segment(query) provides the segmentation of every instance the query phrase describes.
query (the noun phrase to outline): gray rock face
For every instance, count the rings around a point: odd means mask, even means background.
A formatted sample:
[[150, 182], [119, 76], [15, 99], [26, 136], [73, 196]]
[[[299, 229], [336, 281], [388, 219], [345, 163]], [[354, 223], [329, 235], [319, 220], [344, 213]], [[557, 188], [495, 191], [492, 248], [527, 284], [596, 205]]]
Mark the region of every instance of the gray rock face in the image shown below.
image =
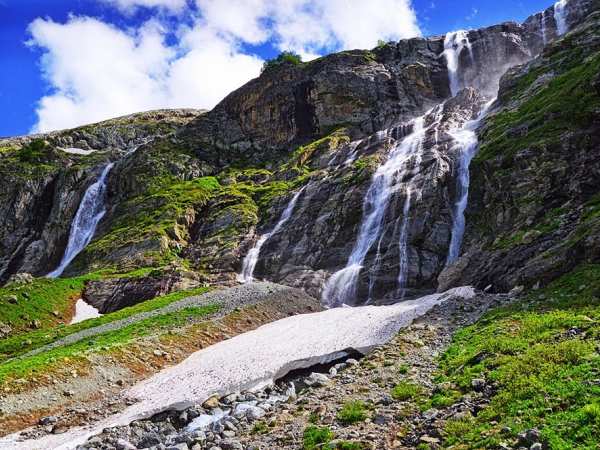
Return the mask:
[[[477, 117], [485, 101], [475, 90], [467, 89], [427, 116], [424, 123], [431, 126], [422, 143], [421, 160], [402, 180], [397, 180], [383, 219], [382, 235], [368, 253], [360, 281], [358, 298], [367, 299], [369, 287], [376, 299], [396, 294], [399, 261], [400, 219], [403, 215], [407, 185], [415, 191], [408, 223], [408, 286], [414, 294], [427, 290], [435, 289], [437, 276], [445, 264], [452, 229], [452, 206], [456, 197], [454, 179], [457, 149], [449, 131], [461, 127], [464, 123]], [[295, 212], [283, 229], [269, 239], [262, 249], [256, 272], [256, 276], [275, 279], [281, 282], [302, 285], [314, 294], [319, 293], [323, 282], [331, 273], [344, 266], [357, 238], [361, 220], [364, 214], [364, 198], [371, 181], [370, 172], [357, 185], [347, 179], [348, 171], [333, 165], [321, 176], [310, 181], [303, 195], [299, 200]], [[374, 157], [383, 162], [391, 150], [401, 142], [410, 127], [405, 124], [368, 138], [356, 148], [357, 158]], [[352, 145], [345, 152], [351, 151]]]
[[[0, 282], [5, 281], [14, 273], [28, 272], [37, 276], [44, 275], [54, 268], [59, 262], [67, 242], [70, 225], [85, 191], [95, 180], [106, 163], [117, 158], [125, 152], [162, 134], [168, 134], [197, 116], [201, 112], [190, 110], [147, 112], [59, 132], [0, 140], [0, 174], [2, 178], [0, 193]], [[90, 155], [75, 155], [61, 150], [75, 147], [87, 151], [94, 150]], [[40, 150], [32, 150], [31, 144], [40, 146]]]
[[[460, 260], [441, 275], [439, 290], [464, 283], [472, 283], [482, 288], [491, 285], [493, 290], [506, 292], [517, 286], [544, 285], [581, 264], [598, 262], [599, 225], [596, 214], [599, 176], [598, 155], [600, 132], [598, 124], [599, 97], [593, 86], [598, 68], [597, 53], [600, 49], [600, 12], [594, 12], [565, 38], [547, 47], [543, 54], [528, 64], [508, 72], [502, 80], [498, 101], [480, 133], [481, 152], [472, 165], [472, 194], [467, 216], [467, 229], [464, 253]], [[577, 90], [566, 89], [558, 80], [576, 80]], [[532, 104], [545, 106], [525, 113]], [[516, 120], [502, 122], [509, 114]], [[581, 1], [583, 6], [592, 4]]]
[[190, 272], [176, 270], [172, 272], [161, 272], [157, 274], [136, 278], [119, 278], [91, 281], [86, 284], [82, 297], [86, 302], [99, 310], [103, 314], [109, 313], [176, 290], [189, 289], [200, 285], [197, 275]]

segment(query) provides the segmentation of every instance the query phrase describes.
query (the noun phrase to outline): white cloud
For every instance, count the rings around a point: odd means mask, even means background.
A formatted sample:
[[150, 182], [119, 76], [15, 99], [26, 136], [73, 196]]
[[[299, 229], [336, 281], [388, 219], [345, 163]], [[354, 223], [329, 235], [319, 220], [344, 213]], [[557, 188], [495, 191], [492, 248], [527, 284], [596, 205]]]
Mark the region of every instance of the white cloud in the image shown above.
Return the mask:
[[102, 0], [112, 3], [128, 13], [141, 6], [166, 8], [171, 12], [185, 11], [186, 24], [171, 32], [160, 15], [140, 26], [124, 30], [95, 18], [71, 16], [65, 24], [46, 19], [37, 19], [30, 24], [31, 44], [43, 50], [41, 66], [51, 91], [38, 102], [38, 120], [34, 131], [46, 131], [69, 127], [148, 109], [178, 107], [210, 108], [231, 91], [259, 74], [263, 60], [245, 52], [243, 44], [258, 45], [268, 43], [277, 49], [298, 51], [307, 60], [329, 51], [373, 47], [378, 39], [393, 40], [420, 35], [410, 0], [235, 0], [196, 0], [193, 8], [186, 9], [187, 0]]
[[324, 49], [329, 50], [374, 47], [379, 39], [394, 40], [421, 35], [410, 0], [229, 0], [196, 0], [196, 4], [207, 23], [238, 39], [255, 44], [271, 39], [279, 48], [307, 54], [315, 54]]
[[61, 24], [39, 18], [30, 25], [31, 44], [45, 49], [42, 65], [44, 75], [54, 91], [40, 100], [37, 111], [38, 121], [34, 131], [46, 131], [65, 128], [144, 110], [169, 107], [212, 107], [228, 93], [259, 73], [262, 61], [255, 57], [238, 53], [231, 44], [207, 32], [197, 47], [185, 49], [168, 47], [164, 41], [164, 30], [155, 22], [149, 22], [134, 32], [129, 33], [92, 18], [84, 17], [72, 17], [67, 23]]
[[101, 0], [102, 2], [113, 5], [122, 11], [128, 14], [134, 13], [139, 8], [158, 8], [173, 13], [181, 13], [187, 4], [186, 0]]

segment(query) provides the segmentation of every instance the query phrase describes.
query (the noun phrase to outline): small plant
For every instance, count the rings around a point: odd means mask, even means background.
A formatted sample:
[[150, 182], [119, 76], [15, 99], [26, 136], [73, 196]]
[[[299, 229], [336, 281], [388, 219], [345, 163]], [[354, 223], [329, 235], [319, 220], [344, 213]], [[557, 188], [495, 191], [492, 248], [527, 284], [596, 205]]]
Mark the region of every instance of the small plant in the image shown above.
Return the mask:
[[341, 441], [336, 444], [336, 450], [362, 450], [364, 447], [361, 443], [348, 441]]
[[399, 366], [398, 371], [399, 373], [403, 375], [408, 373], [409, 369], [409, 367], [407, 364], [403, 364]]
[[251, 431], [252, 434], [264, 434], [268, 432], [268, 428], [267, 424], [263, 421], [260, 421], [255, 423]]
[[45, 156], [45, 152], [47, 144], [44, 140], [40, 139], [35, 139], [30, 143], [22, 148], [20, 150], [18, 154], [20, 161], [32, 164], [38, 163], [42, 162], [42, 161]]
[[269, 70], [285, 65], [298, 65], [302, 63], [302, 59], [301, 56], [294, 52], [290, 51], [282, 51], [276, 58], [265, 61], [263, 65], [261, 73], [263, 73]]
[[581, 421], [582, 423], [595, 424], [600, 424], [600, 403], [591, 403], [593, 404], [588, 404], [584, 406], [581, 410], [581, 417], [582, 415]]
[[308, 419], [309, 423], [315, 424], [318, 423], [319, 419], [319, 417], [318, 413], [314, 412], [311, 412]]
[[402, 381], [395, 386], [392, 390], [391, 395], [395, 400], [404, 401], [411, 399], [419, 395], [422, 391], [420, 386], [410, 382]]
[[341, 422], [345, 424], [351, 424], [364, 421], [367, 417], [367, 409], [365, 403], [359, 400], [355, 401], [346, 402], [338, 413], [336, 418]]
[[306, 428], [303, 435], [303, 448], [306, 450], [320, 449], [327, 448], [327, 444], [334, 438], [334, 433], [327, 427], [318, 427], [311, 425]]

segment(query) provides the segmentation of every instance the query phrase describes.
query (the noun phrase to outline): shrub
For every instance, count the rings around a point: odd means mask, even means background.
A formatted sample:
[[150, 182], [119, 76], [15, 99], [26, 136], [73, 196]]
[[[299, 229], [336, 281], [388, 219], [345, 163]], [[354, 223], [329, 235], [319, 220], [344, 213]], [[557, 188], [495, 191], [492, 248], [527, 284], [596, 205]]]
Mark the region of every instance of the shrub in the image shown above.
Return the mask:
[[45, 151], [47, 144], [44, 140], [40, 139], [35, 139], [27, 145], [20, 149], [18, 155], [20, 161], [33, 164], [41, 162], [45, 156]]
[[337, 419], [341, 422], [345, 424], [350, 424], [363, 421], [367, 418], [366, 405], [361, 401], [351, 401], [345, 403], [342, 408], [337, 415]]
[[334, 434], [328, 427], [324, 427], [308, 426], [305, 430], [303, 436], [303, 449], [308, 450], [326, 448], [325, 446], [334, 438]]
[[302, 63], [302, 59], [300, 55], [290, 51], [284, 51], [275, 58], [266, 61], [263, 65], [261, 73], [263, 73], [269, 70], [285, 65], [298, 65]]
[[409, 400], [419, 395], [422, 390], [420, 386], [410, 382], [402, 381], [395, 386], [392, 390], [391, 394], [394, 399], [401, 401]]

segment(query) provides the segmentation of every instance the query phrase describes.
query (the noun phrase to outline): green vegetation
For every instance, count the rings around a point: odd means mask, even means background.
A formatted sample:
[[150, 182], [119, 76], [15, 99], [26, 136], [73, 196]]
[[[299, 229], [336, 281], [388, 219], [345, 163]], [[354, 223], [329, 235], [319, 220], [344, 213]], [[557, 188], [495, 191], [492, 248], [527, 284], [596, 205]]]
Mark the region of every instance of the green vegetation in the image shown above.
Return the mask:
[[364, 402], [359, 400], [344, 403], [342, 408], [337, 414], [337, 420], [346, 425], [364, 421], [368, 416], [367, 412], [367, 408]]
[[56, 364], [60, 366], [62, 360], [84, 357], [87, 352], [105, 352], [128, 343], [136, 341], [145, 336], [152, 335], [157, 336], [169, 330], [186, 324], [218, 311], [219, 305], [210, 305], [202, 307], [191, 307], [169, 313], [148, 318], [116, 330], [107, 332], [72, 344], [56, 348], [33, 356], [10, 360], [0, 365], [0, 383], [47, 372], [49, 367]]
[[298, 65], [302, 64], [302, 60], [301, 56], [294, 52], [290, 51], [283, 51], [275, 58], [266, 61], [263, 65], [261, 73], [263, 73], [271, 70], [277, 68], [287, 65]]
[[259, 421], [254, 424], [254, 425], [251, 431], [252, 434], [265, 434], [268, 432], [268, 428], [267, 424], [263, 421]]
[[[0, 288], [0, 322], [12, 327], [12, 334], [34, 328], [46, 328], [56, 324], [63, 318], [68, 317], [73, 303], [73, 297], [79, 294], [82, 290], [86, 280], [96, 278], [95, 273], [88, 276], [68, 279], [55, 279], [39, 278], [30, 283], [22, 284], [13, 283]], [[0, 341], [1, 345], [6, 341]]]
[[451, 381], [465, 391], [471, 390], [471, 379], [483, 378], [494, 384], [497, 390], [489, 405], [474, 418], [449, 422], [446, 428], [448, 445], [462, 445], [466, 448], [493, 448], [501, 442], [516, 438], [517, 433], [533, 427], [540, 429], [543, 440], [550, 448], [597, 449], [597, 437], [600, 433], [599, 407], [600, 385], [592, 381], [600, 377], [600, 359], [598, 344], [600, 337], [600, 265], [583, 266], [560, 278], [541, 291], [536, 291], [522, 303], [492, 311], [477, 323], [458, 332], [451, 346], [441, 359], [442, 381]]
[[[188, 181], [180, 182], [152, 188], [147, 192], [124, 202], [119, 205], [109, 232], [90, 243], [75, 262], [79, 266], [85, 261], [102, 259], [106, 263], [111, 263], [105, 258], [118, 249], [125, 247], [135, 247], [138, 243], [146, 251], [152, 250], [164, 254], [169, 254], [163, 243], [166, 239], [182, 240], [187, 238], [188, 229], [179, 223], [184, 220], [186, 215], [192, 214], [194, 209], [205, 206], [211, 197], [220, 190], [220, 185], [215, 177], [205, 177]], [[164, 262], [152, 257], [153, 261], [144, 261], [149, 264]]]
[[347, 127], [338, 127], [322, 138], [305, 145], [298, 147], [293, 153], [291, 157], [291, 163], [284, 167], [290, 168], [294, 167], [306, 170], [308, 170], [307, 165], [312, 158], [318, 155], [325, 154], [338, 149], [342, 146], [350, 143], [350, 139]]
[[330, 448], [328, 444], [334, 437], [334, 433], [327, 427], [319, 427], [311, 425], [306, 428], [303, 435], [303, 447], [305, 450], [328, 449]]
[[392, 389], [391, 394], [394, 399], [400, 401], [404, 401], [414, 399], [420, 395], [422, 391], [421, 386], [407, 381], [401, 381]]
[[567, 211], [563, 208], [556, 208], [547, 212], [545, 216], [533, 227], [525, 230], [520, 230], [510, 235], [497, 238], [493, 246], [494, 249], [508, 249], [518, 245], [528, 243], [537, 238], [551, 233], [555, 231], [560, 227], [561, 221], [561, 216]]
[[399, 373], [403, 375], [408, 373], [410, 368], [407, 364], [403, 364], [399, 366], [398, 371]]
[[35, 139], [28, 144], [20, 149], [17, 154], [18, 159], [22, 162], [30, 164], [37, 164], [42, 163], [47, 161], [48, 155], [47, 151], [48, 145], [43, 139]]
[[[84, 330], [120, 320], [141, 313], [159, 309], [184, 298], [209, 292], [210, 288], [197, 288], [189, 290], [178, 291], [143, 302], [96, 318], [70, 325], [61, 324], [50, 329], [41, 329], [22, 334], [15, 335], [0, 341], [0, 361], [18, 356], [72, 334]], [[92, 276], [69, 279], [59, 279], [51, 280], [43, 279], [44, 285], [71, 286], [77, 286], [79, 290], [83, 289], [83, 280], [97, 277], [96, 273]], [[58, 288], [45, 290], [44, 293], [55, 293]], [[58, 297], [49, 296], [43, 301], [50, 301]], [[68, 302], [68, 307], [73, 302]]]
[[355, 185], [360, 184], [370, 179], [380, 164], [380, 160], [378, 155], [367, 155], [369, 156], [364, 156], [353, 162], [353, 172], [345, 176], [343, 180], [344, 183], [350, 185]]
[[[513, 98], [519, 98], [520, 104], [516, 109], [502, 111], [487, 121], [487, 126], [482, 137], [482, 146], [473, 161], [475, 165], [499, 156], [510, 167], [514, 155], [519, 151], [525, 149], [538, 150], [547, 146], [555, 146], [562, 134], [572, 130], [586, 130], [596, 119], [596, 112], [600, 105], [600, 99], [591, 85], [600, 70], [600, 52], [586, 58], [581, 48], [574, 49], [568, 46], [563, 50], [550, 56], [550, 63], [523, 76], [519, 81], [513, 94]], [[529, 92], [528, 88], [540, 77], [554, 71], [558, 74], [536, 92]], [[526, 131], [517, 133], [513, 130], [521, 129], [526, 124]]]

